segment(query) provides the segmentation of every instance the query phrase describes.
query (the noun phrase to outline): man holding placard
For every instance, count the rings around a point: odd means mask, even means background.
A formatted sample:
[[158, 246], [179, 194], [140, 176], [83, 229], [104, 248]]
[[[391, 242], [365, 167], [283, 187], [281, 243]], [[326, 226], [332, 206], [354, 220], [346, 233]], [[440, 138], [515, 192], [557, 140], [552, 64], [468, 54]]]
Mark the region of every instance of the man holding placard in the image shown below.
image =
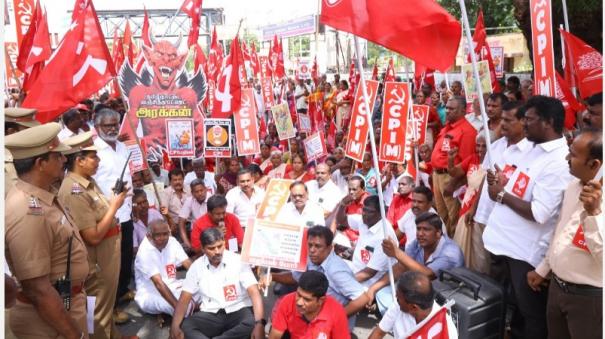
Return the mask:
[[315, 225], [320, 225], [325, 226], [324, 214], [322, 209], [316, 202], [309, 201], [308, 196], [308, 189], [304, 183], [300, 181], [295, 181], [290, 186], [290, 195], [291, 201], [286, 204], [281, 210], [277, 217], [277, 221], [287, 224], [297, 223], [301, 223], [306, 227], [311, 227]]

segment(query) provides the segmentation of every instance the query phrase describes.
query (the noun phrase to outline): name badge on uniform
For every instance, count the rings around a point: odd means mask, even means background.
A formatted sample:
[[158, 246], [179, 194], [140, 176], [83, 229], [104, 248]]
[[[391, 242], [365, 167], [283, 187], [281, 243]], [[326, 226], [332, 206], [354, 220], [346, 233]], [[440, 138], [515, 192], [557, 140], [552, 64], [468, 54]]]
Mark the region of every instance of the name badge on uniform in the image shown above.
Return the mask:
[[223, 289], [225, 301], [235, 301], [237, 298], [237, 290], [234, 284], [230, 284], [232, 285], [227, 285], [223, 287]]
[[43, 214], [43, 210], [37, 198], [33, 196], [31, 196], [29, 201], [28, 212], [29, 215], [41, 215]]
[[78, 195], [82, 193], [83, 193], [83, 191], [81, 187], [78, 183], [75, 183], [72, 185], [71, 194]]
[[165, 266], [167, 277], [170, 279], [175, 279], [176, 277], [176, 266], [173, 264], [169, 264]]
[[589, 253], [590, 253], [590, 251], [586, 244], [583, 228], [581, 224], [579, 224], [576, 233], [573, 238], [572, 240], [572, 244], [577, 247]]
[[517, 178], [513, 187], [512, 192], [520, 198], [523, 198], [529, 184], [530, 178], [529, 176], [522, 172], [520, 172], [518, 177]]

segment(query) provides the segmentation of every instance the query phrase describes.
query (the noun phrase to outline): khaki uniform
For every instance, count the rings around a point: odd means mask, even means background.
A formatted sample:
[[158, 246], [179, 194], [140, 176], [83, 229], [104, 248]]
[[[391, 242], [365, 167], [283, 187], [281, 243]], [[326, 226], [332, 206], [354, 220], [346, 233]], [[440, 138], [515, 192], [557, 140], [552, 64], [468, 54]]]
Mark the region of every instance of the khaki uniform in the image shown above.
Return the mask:
[[[119, 224], [116, 218], [114, 228], [110, 229], [101, 243], [96, 246], [86, 245], [91, 273], [90, 277], [86, 281], [85, 288], [88, 295], [96, 297], [94, 315], [94, 334], [91, 334], [91, 338], [119, 338], [119, 332], [113, 321], [113, 308], [116, 297], [120, 266], [121, 246], [120, 248], [121, 238], [119, 230]], [[109, 208], [109, 203], [93, 179], [87, 179], [70, 171], [64, 178], [58, 195], [60, 202], [68, 209], [80, 231], [93, 227], [104, 217]]]
[[10, 189], [14, 185], [17, 180], [17, 174], [13, 163], [13, 159], [12, 155], [9, 150], [5, 149], [5, 167], [4, 171], [5, 175], [5, 195], [4, 193], [5, 199]]
[[[72, 287], [82, 285], [89, 273], [86, 248], [72, 218], [61, 210], [54, 194], [18, 179], [15, 185], [8, 194], [5, 207], [6, 232], [5, 237], [5, 253], [10, 269], [18, 281], [22, 281], [47, 276], [52, 284], [66, 274], [69, 238], [73, 236], [71, 252], [71, 275]], [[11, 329], [18, 338], [59, 338], [57, 331], [40, 316], [32, 304], [20, 298], [10, 312], [9, 323]], [[72, 297], [69, 313], [87, 339], [86, 310], [86, 294], [82, 291]]]

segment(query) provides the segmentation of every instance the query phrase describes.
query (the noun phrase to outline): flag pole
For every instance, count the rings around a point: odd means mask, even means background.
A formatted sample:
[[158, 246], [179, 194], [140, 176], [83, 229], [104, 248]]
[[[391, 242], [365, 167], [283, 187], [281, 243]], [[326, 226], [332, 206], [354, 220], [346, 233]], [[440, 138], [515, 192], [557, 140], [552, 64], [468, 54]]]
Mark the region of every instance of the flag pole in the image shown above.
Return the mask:
[[178, 15], [180, 12], [180, 6], [176, 11], [174, 15], [170, 18], [167, 29], [166, 30], [162, 36], [163, 37], [165, 37], [168, 33], [170, 30], [172, 24], [174, 20]]
[[482, 117], [487, 149], [488, 164], [490, 169], [494, 169], [493, 159], [491, 151], [491, 142], [489, 134], [488, 118], [483, 97], [483, 91], [481, 85], [477, 64], [477, 58], [471, 42], [473, 41], [471, 35], [469, 23], [464, 0], [459, 0], [463, 22], [463, 27], [466, 34], [468, 48], [471, 58], [473, 73], [477, 89]]
[[[360, 79], [364, 102], [363, 104], [366, 112], [366, 117], [369, 130], [369, 135], [373, 159], [373, 163], [375, 170], [375, 177], [377, 185], [377, 189], [379, 200], [382, 224], [385, 240], [387, 236], [387, 230], [389, 226], [386, 221], [386, 217], [383, 192], [382, 191], [379, 165], [372, 121], [371, 114], [372, 116], [372, 111], [369, 106], [369, 97], [367, 91], [361, 57], [361, 51], [358, 39], [356, 35], [354, 35], [354, 41], [356, 52], [356, 56], [355, 60], [360, 73]], [[393, 299], [396, 303], [396, 295], [393, 270], [389, 260], [388, 269], [389, 280], [391, 286]]]
[[563, 15], [564, 17], [565, 30], [568, 32], [570, 32], [570, 30], [568, 18], [568, 14], [566, 0], [562, 0]]

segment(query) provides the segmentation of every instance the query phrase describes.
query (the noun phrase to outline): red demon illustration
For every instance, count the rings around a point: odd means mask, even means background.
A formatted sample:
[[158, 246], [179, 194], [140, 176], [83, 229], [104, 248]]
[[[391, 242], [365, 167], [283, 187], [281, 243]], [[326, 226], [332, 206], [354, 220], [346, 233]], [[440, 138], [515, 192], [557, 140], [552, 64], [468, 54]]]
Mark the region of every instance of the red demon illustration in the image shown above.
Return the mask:
[[130, 107], [122, 125], [121, 133], [127, 133], [133, 140], [135, 131], [140, 138], [145, 140], [149, 158], [162, 159], [162, 149], [166, 149], [166, 119], [194, 119], [194, 134], [196, 149], [196, 157], [201, 157], [203, 153], [203, 117], [197, 105], [205, 98], [207, 87], [206, 78], [201, 68], [191, 77], [184, 68], [187, 53], [179, 54], [178, 50], [182, 37], [180, 36], [175, 44], [165, 40], [156, 41], [150, 33], [151, 47], [143, 46], [143, 51], [146, 62], [145, 66], [138, 75], [126, 61], [120, 72], [119, 82], [122, 92], [127, 99]]

